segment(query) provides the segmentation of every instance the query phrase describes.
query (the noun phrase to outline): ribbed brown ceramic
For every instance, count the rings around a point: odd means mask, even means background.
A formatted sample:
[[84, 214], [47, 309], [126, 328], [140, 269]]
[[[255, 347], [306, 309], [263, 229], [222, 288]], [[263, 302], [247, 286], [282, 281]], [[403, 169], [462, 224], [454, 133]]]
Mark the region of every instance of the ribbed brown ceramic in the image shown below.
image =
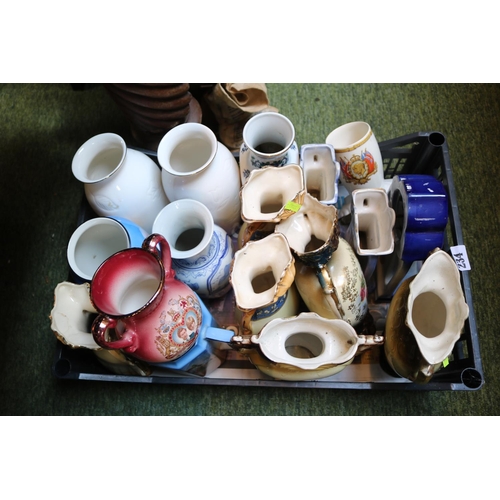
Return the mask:
[[105, 88], [127, 118], [130, 124], [132, 134], [139, 146], [156, 151], [160, 141], [167, 132], [179, 124], [190, 122], [201, 123], [202, 114], [200, 105], [189, 91], [189, 83], [147, 84], [118, 84], [104, 84]]

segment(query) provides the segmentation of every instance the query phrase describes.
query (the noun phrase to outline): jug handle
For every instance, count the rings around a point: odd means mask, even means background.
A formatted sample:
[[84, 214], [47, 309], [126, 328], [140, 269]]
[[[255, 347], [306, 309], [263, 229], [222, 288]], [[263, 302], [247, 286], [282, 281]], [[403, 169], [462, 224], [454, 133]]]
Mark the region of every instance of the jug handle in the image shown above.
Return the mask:
[[337, 291], [333, 282], [325, 266], [317, 267], [316, 274], [318, 279], [321, 287], [325, 295], [331, 296], [340, 314], [341, 318], [344, 318], [345, 316], [341, 302], [338, 296]]
[[[157, 233], [153, 233], [143, 241], [142, 248], [154, 254], [163, 264], [165, 270], [165, 274], [166, 278], [175, 278], [175, 272], [172, 268], [172, 263], [171, 252], [170, 247], [167, 241], [162, 235]], [[160, 249], [158, 251], [158, 244]]]
[[108, 349], [124, 349], [128, 352], [134, 352], [137, 348], [137, 337], [134, 331], [128, 330], [124, 333], [120, 339], [113, 341], [108, 341], [106, 338], [106, 333], [108, 329], [115, 328], [118, 320], [101, 315], [100, 315], [93, 322], [91, 330], [94, 340], [100, 347]]
[[372, 346], [381, 345], [385, 343], [385, 337], [381, 335], [358, 335], [359, 343], [359, 345]]

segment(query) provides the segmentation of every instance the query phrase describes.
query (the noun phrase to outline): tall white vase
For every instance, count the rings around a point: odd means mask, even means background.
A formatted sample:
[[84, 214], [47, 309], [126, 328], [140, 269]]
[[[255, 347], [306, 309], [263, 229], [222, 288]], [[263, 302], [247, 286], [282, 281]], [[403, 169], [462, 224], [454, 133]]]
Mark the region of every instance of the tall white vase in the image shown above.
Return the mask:
[[205, 205], [210, 211], [216, 224], [224, 229], [228, 234], [232, 234], [237, 230], [240, 223], [240, 183], [238, 162], [226, 146], [217, 141], [215, 134], [206, 125], [195, 123], [186, 123], [177, 126], [168, 132], [161, 141], [158, 148], [158, 161], [162, 168], [161, 178], [164, 190], [170, 201], [175, 201], [188, 198], [197, 200]]
[[161, 209], [169, 202], [162, 187], [160, 170], [153, 160], [143, 153], [129, 148], [121, 137], [113, 133], [104, 133], [92, 137], [81, 146], [73, 157], [72, 166], [73, 175], [84, 184], [85, 195], [92, 208], [97, 215], [105, 217], [122, 217], [135, 223], [149, 232], [152, 228], [153, 221]]

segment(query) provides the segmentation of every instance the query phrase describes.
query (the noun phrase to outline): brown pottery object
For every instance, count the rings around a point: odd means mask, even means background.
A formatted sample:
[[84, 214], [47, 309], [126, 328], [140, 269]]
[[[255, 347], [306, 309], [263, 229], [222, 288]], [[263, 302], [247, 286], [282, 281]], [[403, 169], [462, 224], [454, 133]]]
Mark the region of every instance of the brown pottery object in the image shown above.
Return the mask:
[[179, 124], [191, 122], [201, 123], [202, 117], [201, 107], [198, 102], [189, 91], [190, 87], [188, 83], [121, 84], [116, 83], [103, 85], [111, 97], [123, 112], [129, 121], [132, 135], [140, 147], [156, 151], [160, 141], [167, 132]]

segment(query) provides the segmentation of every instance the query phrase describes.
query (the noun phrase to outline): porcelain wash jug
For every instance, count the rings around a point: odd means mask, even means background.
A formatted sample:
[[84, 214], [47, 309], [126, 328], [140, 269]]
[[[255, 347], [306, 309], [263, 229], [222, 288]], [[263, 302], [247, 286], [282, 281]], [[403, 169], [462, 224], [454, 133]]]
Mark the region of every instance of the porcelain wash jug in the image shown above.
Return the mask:
[[[77, 284], [67, 281], [58, 283], [54, 291], [54, 305], [50, 314], [51, 328], [58, 340], [73, 349], [86, 349], [91, 351], [102, 365], [111, 372], [120, 375], [138, 375], [143, 376], [150, 375], [151, 371], [149, 365], [126, 355], [122, 351], [104, 349], [97, 344], [93, 338], [91, 331], [92, 324], [98, 313], [91, 303], [89, 294], [90, 286], [88, 282]], [[67, 370], [64, 360], [59, 360], [63, 368], [56, 366], [56, 370], [60, 369]]]
[[332, 205], [323, 204], [307, 192], [299, 210], [286, 219], [279, 222], [275, 227], [275, 231], [284, 234], [288, 241], [291, 248], [297, 257], [306, 265], [316, 267], [325, 265], [330, 259], [334, 251], [338, 248], [339, 238], [339, 230], [337, 214], [337, 209]]
[[186, 285], [175, 278], [175, 272], [172, 270], [170, 248], [164, 237], [158, 234], [153, 234], [144, 241], [142, 248], [132, 248], [118, 252], [104, 262], [97, 270], [92, 280], [90, 296], [93, 305], [99, 313], [92, 326], [93, 337], [97, 344], [106, 349], [120, 349], [137, 358], [150, 363], [166, 363], [177, 360], [195, 346], [199, 336], [211, 338], [215, 341], [230, 341], [231, 335], [225, 330], [215, 328], [204, 320], [201, 302], [197, 295]]
[[276, 317], [283, 317], [298, 314], [299, 298], [294, 285], [295, 268], [294, 259], [285, 236], [279, 233], [272, 233], [264, 238], [246, 243], [244, 247], [236, 252], [233, 261], [230, 278], [234, 293], [237, 307], [240, 312], [240, 319], [243, 336], [258, 332], [267, 322]]

